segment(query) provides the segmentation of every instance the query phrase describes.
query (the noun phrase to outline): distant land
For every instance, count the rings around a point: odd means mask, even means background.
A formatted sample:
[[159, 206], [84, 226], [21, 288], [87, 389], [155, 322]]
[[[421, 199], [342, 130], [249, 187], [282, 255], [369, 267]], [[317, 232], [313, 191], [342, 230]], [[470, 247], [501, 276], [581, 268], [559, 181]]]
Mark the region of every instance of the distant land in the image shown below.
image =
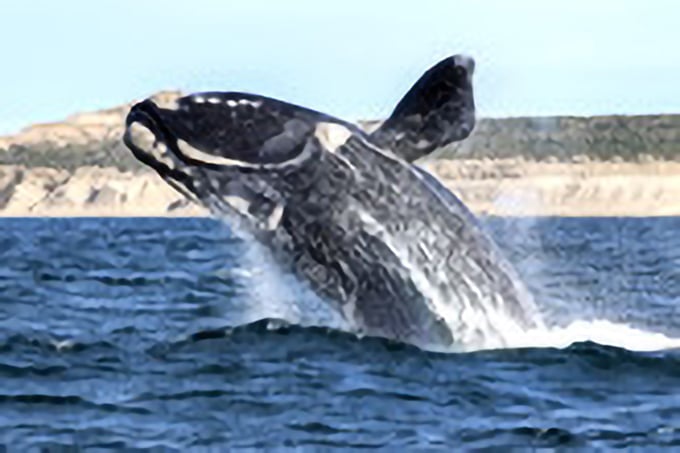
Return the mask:
[[[477, 213], [496, 215], [635, 216], [680, 215], [680, 114], [632, 116], [481, 118], [470, 138], [444, 149], [420, 164], [432, 170]], [[75, 114], [60, 122], [32, 125], [11, 136], [0, 137], [0, 216], [129, 216], [206, 215], [202, 208], [188, 204], [153, 173], [137, 162], [121, 141], [125, 116], [132, 103], [99, 111]], [[180, 92], [164, 91], [153, 96], [160, 100], [175, 98]], [[376, 128], [380, 121], [364, 121], [359, 124], [368, 130]]]

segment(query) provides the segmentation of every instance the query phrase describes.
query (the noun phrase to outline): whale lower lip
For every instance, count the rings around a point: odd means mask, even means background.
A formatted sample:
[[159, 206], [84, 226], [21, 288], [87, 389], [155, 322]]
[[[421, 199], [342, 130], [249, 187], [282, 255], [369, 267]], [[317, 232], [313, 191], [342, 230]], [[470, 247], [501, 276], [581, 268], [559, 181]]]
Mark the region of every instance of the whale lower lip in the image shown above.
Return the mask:
[[156, 107], [152, 101], [147, 99], [134, 105], [128, 114], [126, 120], [126, 125], [129, 126], [134, 122], [141, 122], [148, 126], [154, 126], [161, 121], [160, 120]]
[[126, 127], [123, 137], [123, 141], [137, 159], [152, 168], [164, 178], [177, 180], [186, 184], [191, 182], [189, 175], [177, 168], [177, 162], [174, 158], [175, 154], [172, 144], [166, 139], [167, 135], [163, 132], [160, 120], [155, 113], [153, 104], [148, 100], [134, 106], [126, 118]]

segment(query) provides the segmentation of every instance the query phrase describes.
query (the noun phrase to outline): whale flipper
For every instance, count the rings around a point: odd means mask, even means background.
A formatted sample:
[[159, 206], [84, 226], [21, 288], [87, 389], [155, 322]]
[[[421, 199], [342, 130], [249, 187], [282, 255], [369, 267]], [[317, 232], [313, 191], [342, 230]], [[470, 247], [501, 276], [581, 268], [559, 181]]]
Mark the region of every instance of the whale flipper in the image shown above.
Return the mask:
[[424, 73], [397, 105], [390, 116], [370, 137], [372, 142], [390, 150], [398, 156], [410, 162], [425, 156], [440, 148], [453, 142], [462, 140], [470, 134], [475, 124], [475, 109], [472, 82], [472, 77], [474, 70], [474, 60], [470, 57], [462, 55], [455, 55], [439, 62]]

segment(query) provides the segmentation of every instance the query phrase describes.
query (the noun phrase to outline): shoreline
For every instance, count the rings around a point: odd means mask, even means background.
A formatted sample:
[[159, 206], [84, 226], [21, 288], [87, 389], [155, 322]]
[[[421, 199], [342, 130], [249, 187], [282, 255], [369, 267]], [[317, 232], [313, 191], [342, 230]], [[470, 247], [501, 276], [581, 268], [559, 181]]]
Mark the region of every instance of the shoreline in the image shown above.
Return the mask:
[[[625, 162], [598, 161], [558, 162], [539, 162], [514, 158], [504, 159], [431, 160], [420, 165], [433, 173], [477, 215], [511, 217], [661, 217], [680, 216], [680, 162], [671, 161]], [[190, 204], [151, 171], [120, 171], [114, 168], [81, 167], [72, 172], [60, 169], [37, 167], [0, 166], [0, 218], [73, 217], [174, 217], [178, 218], [207, 217], [209, 213], [203, 208]]]

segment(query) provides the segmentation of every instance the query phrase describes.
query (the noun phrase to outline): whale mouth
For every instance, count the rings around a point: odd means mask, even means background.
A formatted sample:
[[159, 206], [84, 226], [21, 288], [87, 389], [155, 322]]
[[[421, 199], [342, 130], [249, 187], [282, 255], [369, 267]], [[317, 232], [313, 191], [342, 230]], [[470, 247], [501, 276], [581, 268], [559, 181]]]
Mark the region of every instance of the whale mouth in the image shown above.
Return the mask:
[[[126, 130], [124, 136], [124, 141], [132, 150], [134, 155], [147, 165], [163, 164], [172, 169], [182, 165], [192, 165], [215, 169], [233, 166], [246, 167], [254, 165], [248, 163], [211, 154], [200, 150], [191, 145], [183, 137], [187, 131], [175, 131], [178, 121], [168, 115], [174, 111], [161, 108], [150, 99], [146, 99], [132, 107], [126, 119]], [[182, 129], [190, 129], [195, 126], [191, 124], [181, 124]], [[181, 105], [179, 109], [186, 109], [187, 105]]]
[[[170, 185], [191, 200], [221, 214], [231, 209], [250, 219], [255, 214], [270, 223], [268, 211], [275, 210], [290, 195], [291, 191], [304, 189], [309, 181], [318, 176], [317, 171], [302, 171], [320, 159], [326, 137], [318, 130], [334, 129], [325, 122], [342, 123], [324, 115], [278, 101], [248, 94], [232, 92], [207, 92], [177, 98], [171, 104], [158, 102], [151, 98], [135, 104], [127, 115], [123, 141], [139, 161], [153, 169]], [[296, 180], [295, 188], [284, 181]], [[310, 118], [326, 120], [318, 124]]]
[[126, 119], [126, 126], [123, 141], [137, 159], [154, 170], [172, 187], [188, 199], [194, 202], [199, 202], [200, 195], [194, 184], [194, 177], [187, 171], [188, 169], [175, 152], [166, 132], [163, 131], [163, 126], [157, 114], [157, 108], [153, 102], [148, 99], [133, 106]]
[[279, 195], [271, 192], [263, 181], [263, 171], [282, 165], [275, 162], [256, 163], [238, 160], [233, 158], [216, 145], [214, 154], [199, 150], [200, 140], [192, 140], [191, 128], [198, 127], [187, 120], [181, 122], [172, 114], [184, 113], [192, 100], [188, 98], [180, 98], [174, 110], [160, 107], [148, 99], [133, 106], [127, 117], [123, 141], [137, 159], [154, 170], [172, 187], [192, 202], [206, 207], [218, 215], [237, 213], [240, 217], [253, 223], [257, 228], [269, 231], [277, 225], [282, 214], [282, 206]]
[[[126, 119], [126, 129], [123, 139], [125, 143], [132, 151], [137, 159], [155, 169], [161, 176], [181, 180], [188, 176], [189, 167], [200, 167], [213, 170], [220, 170], [231, 167], [236, 167], [250, 169], [260, 167], [257, 164], [231, 159], [203, 151], [193, 146], [179, 134], [175, 133], [163, 117], [169, 113], [167, 109], [161, 109], [149, 98], [132, 107]], [[180, 109], [187, 107], [185, 98], [178, 101], [185, 101], [185, 105], [178, 104]]]
[[180, 181], [189, 176], [180, 168], [184, 166], [180, 156], [174, 148], [171, 134], [163, 127], [163, 123], [158, 114], [156, 105], [148, 99], [133, 106], [126, 119], [126, 126], [123, 141], [137, 159], [155, 170], [164, 178], [169, 177]]

